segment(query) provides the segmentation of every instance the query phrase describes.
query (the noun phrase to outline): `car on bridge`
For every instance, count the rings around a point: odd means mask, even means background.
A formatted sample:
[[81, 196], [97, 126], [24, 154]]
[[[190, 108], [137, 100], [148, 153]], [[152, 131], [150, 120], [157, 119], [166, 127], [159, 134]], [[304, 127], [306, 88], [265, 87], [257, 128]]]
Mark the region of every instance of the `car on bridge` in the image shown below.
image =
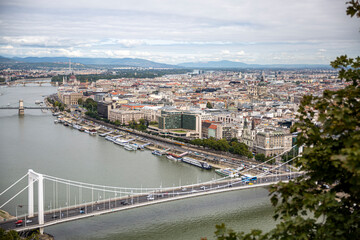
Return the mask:
[[128, 202], [124, 201], [123, 202], [122, 200], [121, 205], [128, 205]]
[[16, 227], [18, 227], [22, 226], [23, 222], [23, 220], [17, 220], [19, 221], [15, 222]]

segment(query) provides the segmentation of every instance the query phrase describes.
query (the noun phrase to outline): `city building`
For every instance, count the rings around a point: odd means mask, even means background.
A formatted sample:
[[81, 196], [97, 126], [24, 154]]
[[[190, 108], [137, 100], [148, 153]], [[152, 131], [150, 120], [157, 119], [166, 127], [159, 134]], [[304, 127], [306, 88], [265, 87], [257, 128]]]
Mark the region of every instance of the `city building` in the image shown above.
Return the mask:
[[65, 104], [68, 105], [77, 105], [79, 99], [82, 99], [83, 95], [82, 93], [76, 92], [60, 92], [59, 90], [58, 95], [59, 99]]
[[128, 125], [130, 121], [140, 122], [139, 121], [140, 119], [144, 119], [144, 113], [140, 111], [134, 110], [126, 110], [114, 109], [110, 109], [108, 118], [111, 122], [115, 122], [117, 119], [122, 124]]
[[287, 133], [283, 130], [269, 129], [264, 129], [264, 130], [257, 133], [256, 136], [254, 146], [254, 151], [258, 154], [263, 154], [267, 157], [270, 156], [274, 156], [286, 151], [290, 150], [292, 146], [293, 137], [291, 133]]

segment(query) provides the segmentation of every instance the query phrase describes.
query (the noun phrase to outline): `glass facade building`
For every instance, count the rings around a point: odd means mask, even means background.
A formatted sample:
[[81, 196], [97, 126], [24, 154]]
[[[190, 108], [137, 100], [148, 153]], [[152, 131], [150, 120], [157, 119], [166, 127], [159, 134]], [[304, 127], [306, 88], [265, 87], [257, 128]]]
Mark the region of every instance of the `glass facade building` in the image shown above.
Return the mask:
[[197, 115], [178, 112], [168, 112], [162, 111], [162, 114], [159, 118], [159, 128], [162, 129], [183, 129], [196, 130], [196, 116]]

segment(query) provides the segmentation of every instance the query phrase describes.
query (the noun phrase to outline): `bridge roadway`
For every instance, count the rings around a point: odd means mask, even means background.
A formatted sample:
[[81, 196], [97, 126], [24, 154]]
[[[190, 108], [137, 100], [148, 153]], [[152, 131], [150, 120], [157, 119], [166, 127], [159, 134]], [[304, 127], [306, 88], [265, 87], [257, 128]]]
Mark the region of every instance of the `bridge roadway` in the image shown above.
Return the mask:
[[[20, 232], [58, 224], [65, 222], [104, 214], [119, 211], [145, 206], [149, 205], [156, 204], [188, 198], [218, 193], [252, 188], [257, 187], [263, 187], [271, 185], [281, 181], [286, 182], [303, 174], [301, 173], [293, 173], [289, 174], [273, 175], [259, 177], [254, 181], [246, 182], [239, 179], [230, 179], [212, 183], [194, 185], [189, 189], [176, 187], [176, 188], [150, 193], [119, 198], [109, 199], [87, 203], [67, 208], [63, 208], [45, 212], [44, 219], [45, 223], [41, 227], [38, 223], [37, 215], [31, 218], [25, 218], [32, 221], [27, 224], [24, 216], [17, 218], [23, 220], [23, 224], [20, 226], [15, 226], [16, 219], [12, 219], [5, 222], [0, 223], [0, 227], [6, 230], [13, 229]], [[153, 197], [153, 199], [149, 198], [149, 195]]]

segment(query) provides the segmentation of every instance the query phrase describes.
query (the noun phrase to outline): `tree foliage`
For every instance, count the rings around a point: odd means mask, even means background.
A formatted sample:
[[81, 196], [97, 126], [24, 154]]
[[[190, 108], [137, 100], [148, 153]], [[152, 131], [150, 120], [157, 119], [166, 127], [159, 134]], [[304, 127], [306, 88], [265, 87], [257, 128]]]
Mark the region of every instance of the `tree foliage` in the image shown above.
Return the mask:
[[53, 107], [57, 108], [61, 111], [64, 111], [67, 106], [65, 106], [67, 105], [61, 102], [57, 101], [55, 101], [55, 100], [51, 98], [47, 98], [48, 102], [51, 104], [52, 104]]
[[255, 157], [256, 160], [262, 162], [263, 162], [267, 159], [266, 158], [264, 154], [256, 154]]
[[[88, 98], [84, 101], [80, 101], [81, 102], [82, 102], [83, 107], [90, 111], [95, 112], [97, 112], [97, 102], [90, 98]], [[79, 104], [79, 99], [80, 100], [79, 98], [78, 102]]]
[[40, 234], [38, 230], [32, 230], [29, 235], [28, 237], [24, 238], [20, 237], [19, 233], [14, 230], [5, 231], [4, 229], [0, 228], [0, 240], [31, 240], [40, 239]]
[[[80, 75], [76, 75], [77, 80], [81, 82], [91, 81], [90, 82], [96, 81], [100, 79], [105, 79], [112, 80], [110, 79], [131, 78], [154, 78], [163, 76], [169, 74], [182, 74], [187, 72], [190, 70], [182, 69], [146, 69], [142, 70], [134, 69], [122, 69], [124, 70], [117, 71], [115, 75], [112, 73], [92, 74]], [[64, 76], [66, 79], [70, 76], [68, 75], [60, 75], [56, 76], [52, 76], [51, 82], [62, 82]], [[107, 67], [109, 67], [108, 64]]]
[[[293, 130], [299, 131], [298, 144], [305, 147], [302, 157], [298, 158], [295, 163], [307, 175], [287, 183], [279, 183], [271, 188], [271, 201], [275, 209], [274, 218], [281, 221], [274, 229], [265, 234], [256, 230], [248, 234], [231, 232], [223, 225], [218, 225], [215, 234], [219, 239], [359, 239], [360, 233], [360, 105], [360, 58], [350, 58], [345, 55], [339, 57], [330, 64], [339, 71], [339, 78], [347, 82], [346, 88], [336, 91], [324, 91], [322, 97], [304, 96], [299, 107], [298, 122], [294, 125]], [[350, 1], [347, 14], [360, 17], [360, 6], [358, 1]]]
[[84, 102], [82, 98], [79, 98], [78, 101], [78, 105], [83, 105]]
[[133, 120], [128, 123], [130, 124], [128, 124], [130, 128], [135, 129], [141, 131], [145, 131], [147, 128], [146, 121], [143, 119], [139, 119], [139, 123], [137, 123], [137, 122]]
[[195, 139], [190, 141], [191, 144], [208, 148], [220, 151], [229, 152], [243, 156], [245, 156], [251, 158], [253, 157], [251, 152], [248, 148], [246, 144], [238, 142], [237, 138], [233, 138], [230, 142], [225, 139], [216, 140], [215, 138], [211, 137], [207, 139]]

